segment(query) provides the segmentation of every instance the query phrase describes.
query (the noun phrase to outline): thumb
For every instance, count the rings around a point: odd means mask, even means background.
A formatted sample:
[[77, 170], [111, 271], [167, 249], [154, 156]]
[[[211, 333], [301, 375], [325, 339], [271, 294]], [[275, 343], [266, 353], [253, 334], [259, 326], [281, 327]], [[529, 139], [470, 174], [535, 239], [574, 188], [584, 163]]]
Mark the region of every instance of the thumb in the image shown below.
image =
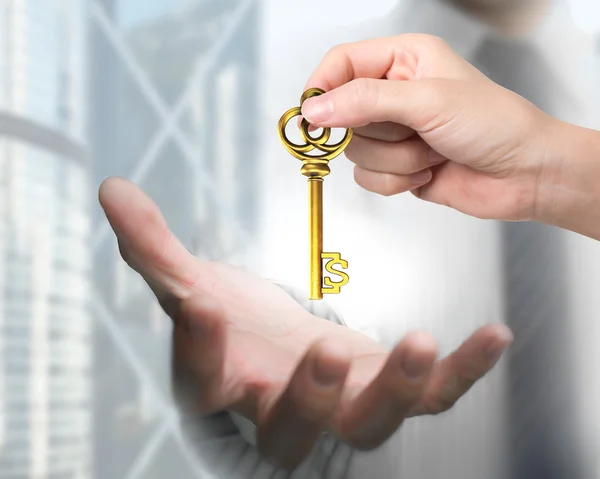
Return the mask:
[[302, 115], [313, 125], [317, 127], [346, 128], [357, 128], [371, 123], [392, 122], [407, 126], [419, 132], [432, 130], [450, 120], [454, 115], [457, 98], [465, 98], [460, 93], [460, 84], [456, 80], [438, 79], [424, 79], [404, 81], [361, 78], [354, 80], [324, 94], [307, 99], [302, 106]]

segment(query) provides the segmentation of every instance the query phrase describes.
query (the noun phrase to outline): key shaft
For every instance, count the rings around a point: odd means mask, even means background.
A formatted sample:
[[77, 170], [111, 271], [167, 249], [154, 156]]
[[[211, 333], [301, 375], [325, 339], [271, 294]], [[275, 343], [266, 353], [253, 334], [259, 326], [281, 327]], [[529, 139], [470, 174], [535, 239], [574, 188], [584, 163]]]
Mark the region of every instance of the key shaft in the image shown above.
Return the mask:
[[323, 249], [323, 203], [322, 199], [323, 191], [323, 178], [309, 178], [308, 183], [309, 228], [310, 282], [309, 289], [310, 299], [323, 299], [322, 289], [323, 279], [322, 257]]

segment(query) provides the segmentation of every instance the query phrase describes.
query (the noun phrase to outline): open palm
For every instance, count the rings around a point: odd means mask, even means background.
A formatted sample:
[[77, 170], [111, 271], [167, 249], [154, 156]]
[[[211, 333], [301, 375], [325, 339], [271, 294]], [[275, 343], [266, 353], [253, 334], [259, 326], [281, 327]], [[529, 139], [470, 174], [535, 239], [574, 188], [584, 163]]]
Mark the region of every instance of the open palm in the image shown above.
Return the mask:
[[205, 261], [191, 255], [169, 230], [156, 205], [139, 189], [125, 180], [114, 178], [104, 182], [100, 189], [100, 201], [117, 238], [123, 259], [144, 278], [175, 325], [173, 334], [175, 394], [183, 414], [207, 414], [222, 410], [237, 412], [258, 424], [258, 448], [266, 456], [287, 467], [294, 467], [306, 457], [323, 431], [329, 431], [359, 449], [373, 449], [390, 437], [407, 417], [422, 414], [435, 414], [448, 409], [495, 364], [512, 339], [510, 331], [503, 325], [486, 326], [478, 331], [450, 356], [436, 362], [437, 350], [435, 340], [426, 333], [410, 333], [391, 352], [364, 335], [310, 314], [278, 286], [233, 266]]

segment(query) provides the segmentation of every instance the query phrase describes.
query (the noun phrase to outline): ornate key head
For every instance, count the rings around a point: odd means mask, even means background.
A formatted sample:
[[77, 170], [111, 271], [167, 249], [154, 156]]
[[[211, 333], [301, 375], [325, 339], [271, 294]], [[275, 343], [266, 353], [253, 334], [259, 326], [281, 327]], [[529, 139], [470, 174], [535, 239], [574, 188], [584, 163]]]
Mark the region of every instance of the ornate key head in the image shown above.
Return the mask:
[[[285, 113], [281, 118], [278, 125], [279, 137], [284, 146], [290, 154], [303, 162], [301, 173], [310, 178], [322, 178], [330, 173], [330, 169], [328, 165], [329, 161], [340, 155], [345, 149], [352, 139], [353, 133], [351, 129], [347, 129], [343, 139], [339, 142], [331, 145], [327, 145], [331, 135], [331, 128], [324, 128], [319, 137], [312, 137], [308, 131], [309, 125], [308, 121], [303, 118], [300, 127], [300, 131], [302, 139], [305, 143], [301, 146], [290, 141], [287, 136], [285, 130], [290, 120], [301, 115], [301, 107], [306, 99], [326, 93], [322, 90], [317, 88], [312, 88], [304, 92], [301, 98], [300, 106], [292, 108]], [[323, 154], [313, 155], [309, 155], [309, 153], [315, 149], [319, 150]]]

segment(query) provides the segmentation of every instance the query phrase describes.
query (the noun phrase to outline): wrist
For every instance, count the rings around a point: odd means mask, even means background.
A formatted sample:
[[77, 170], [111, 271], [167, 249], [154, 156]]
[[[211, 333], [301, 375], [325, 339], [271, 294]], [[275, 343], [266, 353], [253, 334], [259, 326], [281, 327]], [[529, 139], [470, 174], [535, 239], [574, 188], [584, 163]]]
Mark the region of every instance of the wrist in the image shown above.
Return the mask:
[[545, 148], [542, 167], [537, 181], [534, 211], [534, 220], [566, 229], [600, 240], [600, 132], [565, 123], [551, 118], [545, 132]]

